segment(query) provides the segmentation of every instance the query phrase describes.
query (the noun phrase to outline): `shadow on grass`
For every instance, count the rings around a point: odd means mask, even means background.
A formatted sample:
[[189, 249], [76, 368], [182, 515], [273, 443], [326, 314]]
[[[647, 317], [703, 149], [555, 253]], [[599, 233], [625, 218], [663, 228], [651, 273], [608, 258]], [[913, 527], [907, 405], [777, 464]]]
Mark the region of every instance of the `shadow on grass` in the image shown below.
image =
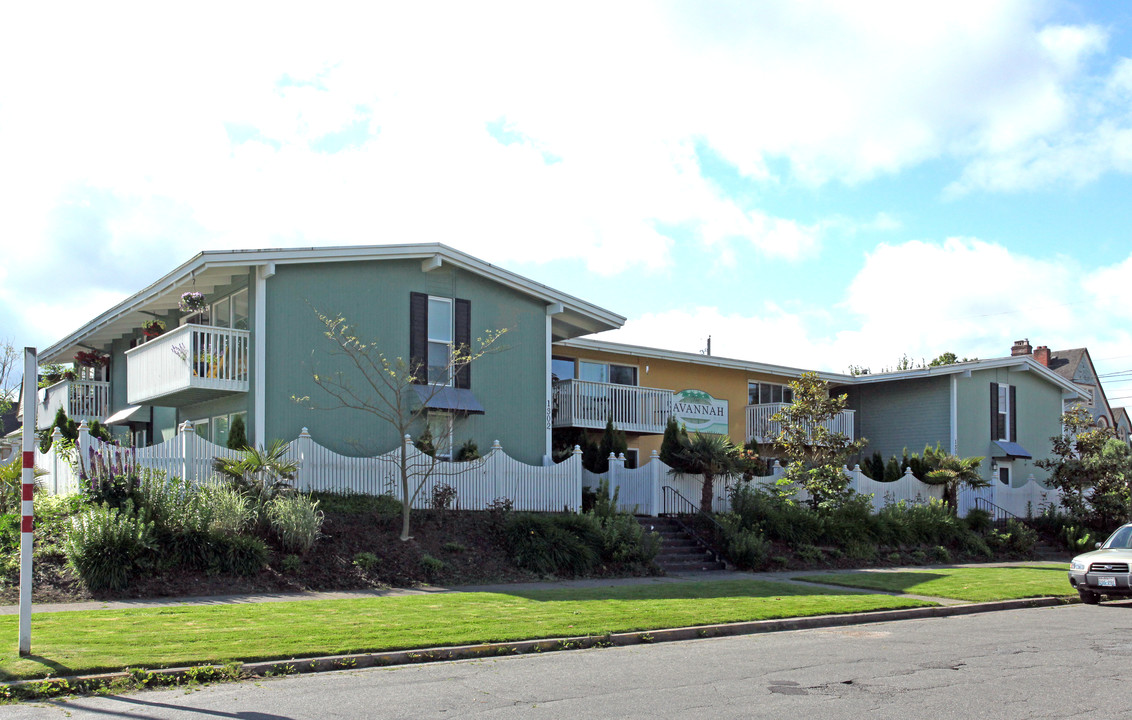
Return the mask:
[[836, 574], [795, 576], [794, 580], [812, 583], [823, 583], [846, 587], [901, 593], [913, 593], [915, 587], [929, 581], [947, 578], [946, 574], [924, 571], [922, 572], [886, 572], [882, 573], [862, 572], [840, 573]]
[[[37, 676], [67, 676], [73, 674], [72, 668], [45, 657], [33, 654], [29, 654], [18, 659], [35, 663], [43, 667], [42, 675], [36, 673]], [[8, 681], [25, 678], [27, 674], [16, 675], [0, 670], [0, 681]]]

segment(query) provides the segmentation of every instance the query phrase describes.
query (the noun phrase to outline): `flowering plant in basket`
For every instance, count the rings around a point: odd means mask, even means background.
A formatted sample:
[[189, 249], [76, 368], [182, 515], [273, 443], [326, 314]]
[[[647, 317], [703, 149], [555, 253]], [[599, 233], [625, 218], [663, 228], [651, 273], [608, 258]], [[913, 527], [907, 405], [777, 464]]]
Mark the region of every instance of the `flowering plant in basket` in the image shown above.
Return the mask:
[[166, 325], [164, 321], [156, 318], [145, 321], [142, 325], [142, 333], [148, 338], [156, 337], [162, 334], [166, 329]]
[[205, 309], [204, 294], [194, 291], [190, 291], [182, 294], [179, 303], [180, 310], [185, 313], [192, 313], [201, 311]]
[[80, 366], [91, 367], [106, 366], [109, 362], [109, 356], [93, 351], [78, 351], [74, 356], [74, 362]]

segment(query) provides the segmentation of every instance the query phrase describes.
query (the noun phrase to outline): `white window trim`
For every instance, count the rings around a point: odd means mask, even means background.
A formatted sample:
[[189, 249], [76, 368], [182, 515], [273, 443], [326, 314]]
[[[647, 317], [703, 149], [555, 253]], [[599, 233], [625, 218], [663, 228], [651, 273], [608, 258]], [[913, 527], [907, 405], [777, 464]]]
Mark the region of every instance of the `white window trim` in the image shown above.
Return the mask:
[[451, 461], [454, 455], [454, 416], [451, 412], [431, 410], [427, 412], [426, 422], [431, 431], [442, 425], [445, 431], [441, 433], [433, 432], [433, 444], [436, 449], [435, 459], [445, 461]]
[[1003, 416], [1004, 437], [996, 438], [1001, 441], [1009, 441], [1011, 434], [1010, 420], [1011, 416], [1010, 409], [1010, 386], [1007, 384], [997, 383], [998, 393], [998, 415]]
[[[431, 320], [426, 323], [426, 340], [425, 357], [426, 375], [428, 370], [428, 348], [433, 344], [443, 344], [447, 346], [448, 358], [447, 366], [448, 366], [447, 381], [443, 383], [434, 382], [430, 379], [428, 384], [435, 385], [453, 386], [455, 378], [451, 366], [455, 330], [454, 326], [455, 322], [454, 299], [445, 297], [429, 295], [426, 303], [430, 305], [434, 301], [446, 303], [449, 308], [448, 312], [449, 326], [449, 339], [434, 339], [428, 332], [431, 325]], [[431, 318], [431, 310], [427, 315]]]

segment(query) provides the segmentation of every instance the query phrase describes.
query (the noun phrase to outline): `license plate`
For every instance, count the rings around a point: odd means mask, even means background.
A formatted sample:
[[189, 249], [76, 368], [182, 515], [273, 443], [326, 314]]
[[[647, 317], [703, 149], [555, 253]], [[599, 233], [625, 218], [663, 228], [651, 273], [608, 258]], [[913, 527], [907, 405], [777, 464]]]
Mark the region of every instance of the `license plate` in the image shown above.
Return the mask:
[[1098, 577], [1098, 587], [1115, 587], [1116, 585], [1115, 580], [1117, 579], [1114, 577]]

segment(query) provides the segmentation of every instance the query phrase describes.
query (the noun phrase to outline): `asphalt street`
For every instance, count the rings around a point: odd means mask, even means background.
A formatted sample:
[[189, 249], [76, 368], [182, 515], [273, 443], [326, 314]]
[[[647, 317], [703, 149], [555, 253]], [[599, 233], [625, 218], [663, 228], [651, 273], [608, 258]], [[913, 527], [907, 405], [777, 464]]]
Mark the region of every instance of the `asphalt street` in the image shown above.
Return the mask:
[[559, 718], [730, 717], [783, 718], [1132, 718], [1132, 601], [1090, 606], [1078, 605], [738, 637], [330, 673], [232, 684], [0, 708], [0, 718], [239, 718], [249, 720], [351, 718]]

